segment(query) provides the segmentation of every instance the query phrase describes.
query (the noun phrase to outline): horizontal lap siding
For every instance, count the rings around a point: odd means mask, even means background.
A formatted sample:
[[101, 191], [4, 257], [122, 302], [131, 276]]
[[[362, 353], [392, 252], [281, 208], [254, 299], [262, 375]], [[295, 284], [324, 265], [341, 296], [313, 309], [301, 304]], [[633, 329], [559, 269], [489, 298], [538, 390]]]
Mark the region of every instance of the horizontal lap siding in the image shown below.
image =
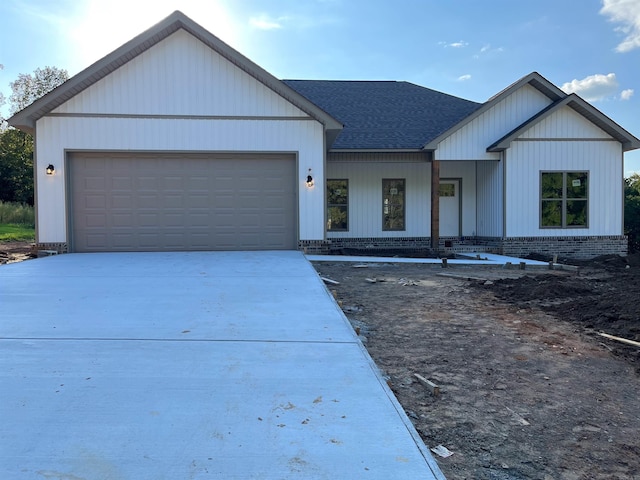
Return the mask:
[[294, 155], [242, 154], [189, 154], [73, 153], [69, 158], [70, 193], [69, 197], [73, 215], [71, 241], [71, 250], [77, 252], [107, 251], [221, 250], [295, 249], [297, 244], [296, 214], [295, 159]]

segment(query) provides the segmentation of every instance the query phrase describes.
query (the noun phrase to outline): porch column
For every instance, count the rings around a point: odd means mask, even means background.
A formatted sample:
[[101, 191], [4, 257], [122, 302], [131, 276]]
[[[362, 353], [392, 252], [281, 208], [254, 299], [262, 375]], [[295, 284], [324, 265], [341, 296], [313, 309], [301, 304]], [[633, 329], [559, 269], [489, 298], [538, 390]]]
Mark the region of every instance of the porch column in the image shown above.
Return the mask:
[[431, 164], [431, 249], [435, 251], [439, 251], [439, 194], [440, 172], [440, 161], [436, 161], [432, 155]]

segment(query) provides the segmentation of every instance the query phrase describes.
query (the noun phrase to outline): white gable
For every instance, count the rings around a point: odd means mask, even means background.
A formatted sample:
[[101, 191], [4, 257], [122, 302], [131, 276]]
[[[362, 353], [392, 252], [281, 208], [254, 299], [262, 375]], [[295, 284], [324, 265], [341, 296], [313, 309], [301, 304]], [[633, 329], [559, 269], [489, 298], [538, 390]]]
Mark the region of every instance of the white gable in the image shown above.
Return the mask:
[[79, 114], [213, 116], [309, 117], [305, 113], [287, 101], [260, 82], [233, 64], [186, 31], [181, 29], [172, 34], [55, 109], [52, 113]]
[[529, 85], [525, 85], [512, 93], [492, 107], [442, 141], [435, 152], [435, 160], [499, 160], [499, 154], [486, 152], [487, 147], [526, 121], [553, 102], [548, 97]]
[[564, 106], [534, 125], [517, 138], [524, 139], [548, 139], [552, 138], [557, 139], [611, 139], [612, 137], [588, 120], [568, 106]]

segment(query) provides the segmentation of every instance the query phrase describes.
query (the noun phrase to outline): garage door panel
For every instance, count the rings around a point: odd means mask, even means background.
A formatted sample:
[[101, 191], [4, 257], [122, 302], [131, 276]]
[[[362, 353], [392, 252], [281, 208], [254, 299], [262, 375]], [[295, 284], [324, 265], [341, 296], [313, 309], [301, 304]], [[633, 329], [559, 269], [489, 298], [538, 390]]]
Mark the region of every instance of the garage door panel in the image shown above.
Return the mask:
[[73, 251], [114, 251], [284, 249], [295, 249], [297, 242], [297, 211], [295, 158], [291, 155], [212, 154], [208, 155], [74, 153], [69, 156], [71, 210], [71, 236]]

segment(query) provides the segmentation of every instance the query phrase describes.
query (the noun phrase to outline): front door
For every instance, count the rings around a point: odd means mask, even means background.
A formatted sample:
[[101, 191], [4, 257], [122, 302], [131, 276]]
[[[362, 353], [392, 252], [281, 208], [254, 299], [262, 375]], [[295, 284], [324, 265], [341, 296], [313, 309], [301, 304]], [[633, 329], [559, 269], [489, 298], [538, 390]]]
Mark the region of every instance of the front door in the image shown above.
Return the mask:
[[461, 206], [460, 179], [441, 179], [439, 191], [439, 204], [440, 220], [439, 233], [441, 237], [458, 237], [461, 235], [460, 216]]

